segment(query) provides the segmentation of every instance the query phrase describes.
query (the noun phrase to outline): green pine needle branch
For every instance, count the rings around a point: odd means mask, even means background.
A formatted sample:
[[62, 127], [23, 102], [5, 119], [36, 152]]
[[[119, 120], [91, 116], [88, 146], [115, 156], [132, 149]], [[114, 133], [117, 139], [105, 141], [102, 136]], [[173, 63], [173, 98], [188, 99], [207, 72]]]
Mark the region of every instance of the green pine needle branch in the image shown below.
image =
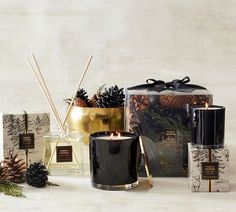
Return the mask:
[[3, 194], [17, 197], [25, 197], [25, 196], [22, 192], [22, 187], [17, 185], [17, 184], [12, 183], [8, 182], [0, 182], [0, 193], [5, 193]]

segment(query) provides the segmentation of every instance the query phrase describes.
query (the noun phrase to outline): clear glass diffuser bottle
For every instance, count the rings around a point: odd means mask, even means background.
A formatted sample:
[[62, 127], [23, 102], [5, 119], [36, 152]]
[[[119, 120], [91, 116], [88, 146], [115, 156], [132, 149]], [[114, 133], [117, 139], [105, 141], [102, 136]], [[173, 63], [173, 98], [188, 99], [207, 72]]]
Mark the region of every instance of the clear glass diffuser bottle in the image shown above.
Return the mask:
[[51, 176], [52, 175], [78, 175], [83, 174], [83, 165], [84, 161], [83, 150], [83, 142], [82, 135], [77, 131], [71, 131], [65, 134], [67, 135], [62, 135], [58, 133], [50, 133], [46, 134], [43, 138], [44, 145], [43, 157], [43, 161]]

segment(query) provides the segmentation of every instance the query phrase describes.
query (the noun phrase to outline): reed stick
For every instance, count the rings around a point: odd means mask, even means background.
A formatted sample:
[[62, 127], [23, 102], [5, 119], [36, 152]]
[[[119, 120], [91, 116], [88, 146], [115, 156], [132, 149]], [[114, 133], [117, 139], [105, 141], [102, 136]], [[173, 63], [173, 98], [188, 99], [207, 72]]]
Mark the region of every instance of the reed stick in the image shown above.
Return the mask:
[[27, 60], [30, 66], [32, 72], [37, 82], [43, 93], [46, 100], [50, 107], [50, 109], [51, 109], [54, 116], [58, 124], [58, 126], [60, 126], [59, 122], [60, 122], [57, 115], [56, 116], [56, 111], [54, 109], [46, 91], [42, 83], [38, 77], [36, 72], [33, 67], [29, 59], [27, 57]]
[[63, 127], [64, 126], [67, 120], [68, 116], [70, 112], [74, 101], [76, 96], [77, 92], [79, 89], [81, 85], [86, 73], [88, 69], [90, 64], [93, 57], [92, 55], [91, 55], [87, 62], [87, 63], [85, 67], [82, 75], [79, 81], [77, 86], [76, 87], [73, 97], [70, 102], [69, 107], [67, 109], [63, 123]]
[[143, 137], [139, 136], [139, 141], [141, 152], [141, 153], [143, 156], [144, 163], [145, 167], [145, 170], [147, 175], [148, 181], [151, 187], [153, 186], [152, 175], [151, 175], [149, 170], [147, 161], [147, 157], [145, 153], [143, 143], [142, 138]]
[[56, 116], [56, 112], [49, 98], [44, 86], [43, 85], [41, 81], [38, 77], [36, 72], [33, 67], [28, 57], [27, 60], [27, 61], [34, 76], [39, 86], [43, 93], [46, 100], [50, 107], [59, 127], [60, 127], [60, 119], [59, 121], [57, 114]]
[[[32, 65], [29, 59], [27, 57], [27, 60], [30, 66], [30, 68], [34, 75], [36, 80], [37, 81], [39, 86], [43, 92], [44, 95], [55, 117], [59, 127], [61, 131], [65, 137], [67, 143], [68, 142], [70, 145], [70, 142], [67, 137], [66, 134], [65, 130], [63, 126], [60, 118], [56, 108], [52, 100], [51, 96], [47, 87], [45, 81], [38, 64], [36, 59], [34, 55], [35, 54], [32, 54], [33, 58], [38, 70], [38, 74], [37, 74]], [[58, 140], [49, 159], [48, 165], [49, 165], [51, 161], [53, 156], [54, 156], [57, 144], [58, 144], [59, 140]], [[73, 155], [74, 156], [78, 167], [80, 168], [79, 163], [79, 162], [75, 153], [72, 147], [72, 151]], [[39, 73], [39, 77], [38, 75]]]
[[65, 130], [64, 128], [58, 112], [53, 101], [47, 86], [45, 82], [44, 78], [41, 71], [35, 56], [33, 52], [32, 55], [37, 68], [38, 72], [39, 75], [43, 85], [45, 89], [45, 91], [48, 97], [50, 102], [51, 102], [51, 106], [53, 107], [54, 111], [54, 113], [57, 117], [58, 122], [59, 126], [60, 127], [63, 134], [65, 135]]

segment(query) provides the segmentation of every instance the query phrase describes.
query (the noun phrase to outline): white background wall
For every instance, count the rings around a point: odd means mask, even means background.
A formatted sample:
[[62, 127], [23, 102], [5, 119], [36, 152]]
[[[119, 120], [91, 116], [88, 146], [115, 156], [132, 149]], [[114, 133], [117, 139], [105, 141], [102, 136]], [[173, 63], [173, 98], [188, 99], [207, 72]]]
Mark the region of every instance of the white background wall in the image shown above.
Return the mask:
[[236, 93], [236, 0], [127, 0], [121, 1], [113, 0], [0, 0], [0, 112], [20, 112], [24, 109], [28, 111], [49, 111], [47, 104], [30, 71], [26, 62], [26, 58], [31, 52], [35, 53], [41, 66], [47, 82], [59, 109], [62, 115], [66, 106], [61, 99], [71, 96], [88, 58], [91, 53], [95, 56], [88, 74], [83, 85], [92, 95], [101, 84], [129, 86], [145, 82], [147, 78], [170, 80], [188, 75], [192, 83], [204, 85], [214, 94], [215, 104], [225, 105], [227, 110], [226, 129], [226, 142], [234, 142], [234, 133], [236, 122], [236, 111], [235, 107]]

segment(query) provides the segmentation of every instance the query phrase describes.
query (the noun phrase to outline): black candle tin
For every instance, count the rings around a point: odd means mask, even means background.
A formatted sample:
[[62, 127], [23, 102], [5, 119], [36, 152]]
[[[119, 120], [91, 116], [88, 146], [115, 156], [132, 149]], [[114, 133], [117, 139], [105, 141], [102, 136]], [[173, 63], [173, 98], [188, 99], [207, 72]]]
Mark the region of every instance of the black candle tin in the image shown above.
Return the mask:
[[198, 148], [213, 149], [220, 148], [224, 147], [224, 142], [225, 120], [225, 107], [221, 106], [212, 105], [207, 107], [196, 106], [192, 108], [192, 144], [196, 146]]
[[97, 132], [90, 135], [89, 151], [90, 155], [90, 169], [92, 185], [93, 187], [108, 190], [121, 190], [130, 189], [134, 187], [138, 184], [137, 167], [137, 148], [139, 140], [137, 135], [133, 133], [127, 132], [121, 132], [120, 134], [122, 139], [115, 139], [117, 138], [109, 139], [104, 139], [104, 137], [108, 137], [113, 133], [114, 136], [118, 136], [118, 132]]

